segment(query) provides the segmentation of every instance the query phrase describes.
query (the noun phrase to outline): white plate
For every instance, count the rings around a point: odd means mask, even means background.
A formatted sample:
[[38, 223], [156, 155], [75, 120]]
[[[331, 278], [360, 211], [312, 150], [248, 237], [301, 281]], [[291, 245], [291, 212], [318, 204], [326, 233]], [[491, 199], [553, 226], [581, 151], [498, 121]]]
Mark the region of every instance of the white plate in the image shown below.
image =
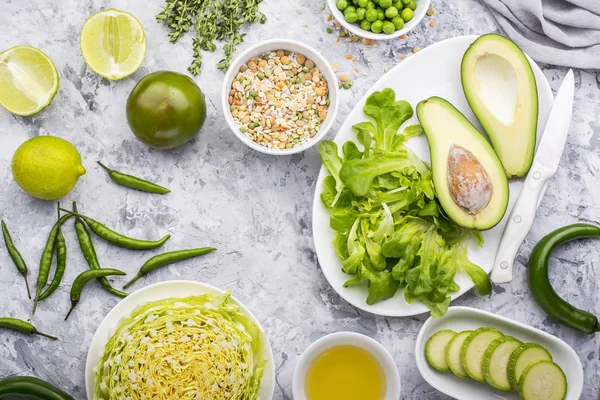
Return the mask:
[[[453, 38], [438, 43], [424, 49], [399, 64], [378, 81], [363, 97], [345, 120], [335, 139], [339, 147], [348, 140], [357, 140], [351, 125], [370, 120], [364, 114], [362, 109], [368, 96], [375, 91], [391, 88], [395, 91], [397, 99], [407, 100], [414, 108], [418, 102], [434, 95], [445, 98], [464, 114], [482, 133], [483, 131], [469, 107], [462, 89], [460, 75], [460, 64], [464, 53], [470, 45], [478, 36], [472, 35]], [[328, 173], [322, 166], [317, 182], [313, 203], [313, 233], [316, 252], [321, 267], [326, 278], [339, 295], [354, 306], [370, 313], [387, 316], [410, 316], [428, 312], [427, 307], [418, 301], [409, 305], [404, 300], [402, 288], [391, 298], [373, 305], [366, 305], [367, 285], [344, 288], [343, 283], [352, 277], [342, 272], [342, 265], [331, 244], [334, 238], [334, 232], [329, 226], [330, 213], [322, 204], [320, 197], [323, 187], [323, 180]], [[491, 271], [499, 243], [509, 214], [523, 184], [518, 180], [511, 180], [509, 184], [510, 194], [509, 205], [503, 220], [493, 229], [483, 232], [485, 243], [481, 249], [473, 243], [469, 244], [469, 259], [483, 268], [487, 273]], [[537, 83], [539, 100], [538, 143], [553, 102], [553, 96], [549, 84], [538, 66], [530, 59]], [[409, 140], [408, 145], [422, 159], [429, 161], [429, 152], [425, 135]], [[452, 295], [452, 299], [457, 298], [473, 287], [473, 283], [465, 273], [458, 273], [455, 279], [462, 289]], [[419, 123], [416, 114], [402, 126]]]
[[512, 336], [524, 342], [531, 342], [539, 344], [547, 349], [551, 354], [554, 361], [562, 368], [566, 375], [568, 386], [566, 400], [579, 400], [583, 387], [583, 369], [579, 358], [575, 351], [565, 342], [549, 334], [521, 323], [491, 313], [468, 307], [450, 307], [446, 315], [440, 319], [429, 318], [422, 327], [416, 340], [416, 360], [418, 369], [425, 380], [436, 389], [454, 398], [467, 400], [474, 399], [483, 400], [492, 399], [496, 400], [500, 399], [515, 400], [519, 399], [518, 393], [514, 391], [502, 391], [468, 378], [462, 379], [455, 376], [452, 372], [444, 373], [437, 371], [428, 364], [425, 354], [425, 346], [429, 338], [436, 332], [443, 329], [450, 329], [455, 331], [472, 330], [482, 327], [491, 327], [499, 329], [506, 335]]
[[[86, 364], [86, 374], [85, 378], [86, 384], [87, 398], [92, 400], [94, 391], [95, 375], [94, 369], [103, 353], [106, 344], [122, 319], [130, 315], [135, 308], [149, 302], [170, 298], [176, 298], [207, 294], [221, 296], [226, 292], [207, 284], [191, 281], [168, 281], [148, 286], [133, 293], [118, 303], [106, 316], [98, 328], [92, 340], [88, 353]], [[259, 400], [271, 400], [274, 392], [275, 378], [275, 371], [274, 360], [271, 347], [267, 337], [256, 317], [241, 303], [232, 296], [232, 300], [238, 304], [243, 313], [250, 317], [260, 329], [264, 340], [264, 356], [267, 360], [259, 394]]]

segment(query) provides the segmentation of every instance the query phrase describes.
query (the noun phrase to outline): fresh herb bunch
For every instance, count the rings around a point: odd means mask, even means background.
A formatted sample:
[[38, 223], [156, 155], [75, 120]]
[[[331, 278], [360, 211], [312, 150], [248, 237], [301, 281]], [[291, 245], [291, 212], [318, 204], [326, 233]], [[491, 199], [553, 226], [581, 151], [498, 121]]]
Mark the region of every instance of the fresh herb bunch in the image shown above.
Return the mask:
[[193, 75], [199, 74], [202, 67], [202, 51], [215, 51], [217, 47], [214, 41], [225, 41], [226, 43], [223, 47], [225, 57], [217, 64], [217, 68], [224, 72], [228, 69], [236, 46], [244, 41], [245, 34], [239, 33], [243, 24], [259, 22], [262, 24], [266, 22], [266, 17], [259, 9], [259, 5], [263, 0], [166, 0], [166, 5], [163, 11], [156, 16], [157, 22], [166, 24], [171, 30], [169, 36], [172, 43], [176, 42], [188, 32], [193, 25], [197, 35], [193, 40], [193, 51], [194, 59], [188, 69]]

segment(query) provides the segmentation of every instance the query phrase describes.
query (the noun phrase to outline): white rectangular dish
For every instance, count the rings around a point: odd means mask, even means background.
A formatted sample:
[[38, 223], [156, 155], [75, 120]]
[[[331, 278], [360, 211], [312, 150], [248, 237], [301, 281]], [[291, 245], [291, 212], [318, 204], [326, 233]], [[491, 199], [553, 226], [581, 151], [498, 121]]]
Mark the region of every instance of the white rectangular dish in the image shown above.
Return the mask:
[[512, 336], [524, 342], [534, 342], [546, 348], [551, 354], [554, 360], [563, 370], [566, 375], [568, 384], [566, 400], [579, 400], [583, 389], [583, 370], [581, 362], [577, 354], [568, 344], [556, 337], [540, 330], [495, 314], [473, 308], [456, 306], [449, 308], [447, 314], [440, 319], [429, 318], [422, 327], [417, 338], [415, 351], [417, 366], [424, 379], [434, 388], [447, 395], [460, 400], [519, 399], [518, 393], [514, 391], [503, 391], [468, 378], [464, 379], [458, 378], [451, 372], [439, 372], [428, 364], [425, 354], [425, 347], [428, 340], [435, 332], [444, 329], [449, 329], [459, 332], [465, 330], [472, 330], [482, 327], [490, 327], [498, 329], [506, 335]]

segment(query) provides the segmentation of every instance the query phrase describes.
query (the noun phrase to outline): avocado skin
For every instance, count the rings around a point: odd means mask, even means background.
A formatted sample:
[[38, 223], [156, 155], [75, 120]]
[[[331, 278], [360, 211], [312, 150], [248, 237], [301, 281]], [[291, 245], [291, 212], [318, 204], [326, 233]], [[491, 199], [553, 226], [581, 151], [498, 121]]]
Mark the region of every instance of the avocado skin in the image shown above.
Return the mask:
[[[530, 169], [533, 162], [537, 132], [537, 125], [539, 109], [537, 86], [534, 73], [527, 57], [519, 47], [509, 39], [501, 35], [495, 34], [486, 34], [481, 36], [472, 43], [464, 54], [461, 64], [461, 78], [463, 90], [470, 107], [489, 138], [503, 165], [508, 178], [521, 177], [525, 176]], [[513, 59], [511, 65], [515, 66], [518, 81], [520, 95], [518, 108], [527, 102], [531, 111], [519, 116], [523, 119], [505, 128], [501, 122], [491, 116], [483, 104], [477, 97], [475, 89], [471, 90], [474, 78], [474, 65], [479, 59], [482, 54], [510, 55]], [[508, 131], [515, 135], [510, 140], [506, 140]], [[526, 150], [519, 153], [520, 148]], [[509, 62], [509, 57], [503, 57]]]

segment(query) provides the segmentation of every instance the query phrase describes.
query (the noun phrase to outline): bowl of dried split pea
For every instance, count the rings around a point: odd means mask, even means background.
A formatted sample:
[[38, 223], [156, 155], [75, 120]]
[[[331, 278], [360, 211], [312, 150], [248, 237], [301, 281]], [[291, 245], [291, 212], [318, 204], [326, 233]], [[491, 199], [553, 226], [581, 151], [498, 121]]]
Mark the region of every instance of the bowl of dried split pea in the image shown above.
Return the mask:
[[307, 45], [293, 40], [268, 40], [251, 47], [239, 56], [232, 64], [226, 75], [222, 95], [222, 105], [225, 117], [230, 128], [241, 141], [250, 147], [264, 153], [278, 155], [288, 155], [303, 151], [317, 143], [322, 139], [332, 125], [338, 110], [338, 88], [336, 76], [328, 62], [318, 52]]

